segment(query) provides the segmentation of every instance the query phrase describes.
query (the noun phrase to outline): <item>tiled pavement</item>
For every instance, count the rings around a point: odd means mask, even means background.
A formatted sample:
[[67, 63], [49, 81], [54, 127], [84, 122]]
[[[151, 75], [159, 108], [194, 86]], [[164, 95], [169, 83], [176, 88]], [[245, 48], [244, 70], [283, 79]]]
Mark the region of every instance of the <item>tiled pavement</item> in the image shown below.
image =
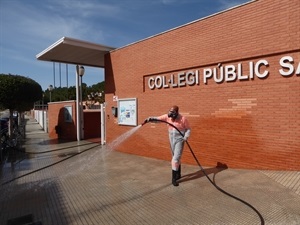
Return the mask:
[[179, 187], [172, 187], [169, 162], [120, 153], [109, 149], [109, 147], [86, 141], [61, 143], [49, 140], [47, 135], [34, 120], [30, 119], [27, 123], [25, 148], [26, 154], [20, 154], [18, 158], [4, 164], [1, 169], [0, 182], [0, 224], [22, 224], [11, 219], [28, 215], [27, 219], [43, 225], [129, 224], [168, 224], [172, 225], [187, 224], [220, 224], [229, 225], [248, 224], [300, 225], [300, 172], [243, 170], [215, 168], [204, 168], [217, 186], [234, 196], [229, 196], [216, 189], [196, 166], [182, 165], [183, 177]]

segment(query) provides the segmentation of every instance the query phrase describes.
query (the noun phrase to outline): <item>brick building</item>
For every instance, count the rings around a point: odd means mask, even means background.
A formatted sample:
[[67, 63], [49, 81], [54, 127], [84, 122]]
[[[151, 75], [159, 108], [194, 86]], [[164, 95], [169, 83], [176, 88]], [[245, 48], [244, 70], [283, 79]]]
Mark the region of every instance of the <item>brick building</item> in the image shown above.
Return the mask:
[[[118, 102], [114, 99], [136, 99], [137, 113], [137, 124], [142, 123], [145, 118], [166, 113], [173, 104], [180, 106], [180, 113], [185, 115], [190, 121], [192, 131], [189, 142], [200, 162], [206, 166], [215, 166], [217, 162], [225, 163], [232, 168], [246, 168], [300, 170], [300, 148], [300, 0], [285, 1], [275, 0], [257, 0], [195, 21], [112, 51], [105, 57], [106, 111], [107, 144], [133, 127], [118, 124], [120, 115], [114, 116], [111, 107], [118, 107]], [[166, 128], [165, 124], [152, 123], [142, 127], [115, 149], [119, 151], [166, 160], [170, 160], [170, 152]], [[195, 161], [186, 146], [183, 157], [183, 163], [195, 164]]]
[[[300, 170], [300, 0], [285, 1], [275, 0], [255, 0], [247, 3], [189, 23], [117, 49], [110, 47], [64, 37], [36, 56], [41, 60], [101, 67], [105, 69], [105, 100], [106, 104], [105, 125], [106, 134], [102, 134], [108, 145], [126, 132], [131, 130], [150, 116], [158, 116], [166, 113], [172, 105], [178, 105], [181, 113], [189, 119], [192, 129], [192, 133], [189, 142], [196, 156], [204, 166], [214, 166], [219, 162], [224, 163], [233, 168]], [[166, 128], [165, 124], [151, 123], [142, 127], [119, 145], [113, 147], [119, 151], [166, 160], [170, 160], [170, 152]], [[196, 164], [192, 155], [186, 147], [183, 156], [183, 163]], [[55, 109], [51, 115], [57, 115], [49, 122], [53, 121], [51, 135], [58, 136], [53, 131], [61, 117]], [[67, 126], [72, 126], [74, 131], [77, 127], [77, 121]], [[85, 131], [89, 130], [85, 123]], [[104, 128], [103, 121], [100, 128]], [[83, 119], [87, 122], [89, 117]], [[71, 133], [74, 138], [76, 133]]]

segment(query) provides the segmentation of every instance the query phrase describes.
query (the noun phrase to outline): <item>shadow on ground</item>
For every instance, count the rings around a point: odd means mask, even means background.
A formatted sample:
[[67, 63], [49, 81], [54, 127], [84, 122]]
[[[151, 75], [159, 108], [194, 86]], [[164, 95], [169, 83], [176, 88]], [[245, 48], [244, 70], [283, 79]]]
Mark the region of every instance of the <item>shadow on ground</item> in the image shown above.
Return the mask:
[[216, 167], [204, 169], [205, 172], [204, 174], [204, 172], [200, 169], [200, 170], [193, 173], [188, 174], [181, 177], [181, 179], [177, 182], [180, 183], [181, 183], [189, 181], [196, 179], [198, 179], [205, 176], [205, 174], [206, 172], [207, 176], [208, 175], [213, 174], [213, 182], [215, 179], [216, 174], [224, 170], [228, 169], [227, 165], [222, 163], [218, 162]]

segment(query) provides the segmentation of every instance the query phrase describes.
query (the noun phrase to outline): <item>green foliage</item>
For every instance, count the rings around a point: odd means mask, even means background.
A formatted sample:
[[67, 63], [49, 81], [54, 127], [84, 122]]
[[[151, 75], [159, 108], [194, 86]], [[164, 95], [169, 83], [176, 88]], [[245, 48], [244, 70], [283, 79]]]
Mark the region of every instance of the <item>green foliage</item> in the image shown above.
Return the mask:
[[[17, 111], [21, 112], [29, 110], [33, 108], [35, 101], [40, 103], [43, 101], [46, 105], [50, 100], [50, 92], [48, 89], [43, 92], [40, 85], [33, 80], [19, 75], [4, 74], [0, 74], [0, 110], [9, 109], [13, 111]], [[69, 88], [65, 87], [61, 87], [55, 88], [51, 91], [51, 102], [59, 101], [76, 100], [76, 86], [70, 86]], [[84, 82], [82, 85], [82, 92], [83, 101], [88, 100], [88, 95], [91, 95], [91, 93], [103, 93], [102, 99], [104, 102], [104, 94], [105, 82], [103, 81], [98, 83], [91, 86], [87, 86]]]
[[37, 100], [41, 99], [42, 95], [42, 89], [40, 85], [32, 79], [22, 76], [18, 75], [4, 74], [0, 74], [0, 102], [1, 108], [5, 109], [9, 109], [14, 111], [23, 112], [32, 109], [34, 104]]
[[[60, 87], [54, 88], [51, 92], [51, 101], [54, 102], [59, 101], [76, 100], [76, 87], [74, 86], [70, 86], [69, 88], [65, 87]], [[100, 82], [91, 86], [87, 86], [84, 82], [82, 85], [82, 95], [83, 101], [85, 101], [89, 98], [87, 96], [91, 94], [91, 93], [102, 92], [104, 93], [104, 88], [105, 82], [103, 81], [101, 82]], [[46, 103], [50, 102], [50, 92], [48, 89], [44, 91], [44, 103]]]

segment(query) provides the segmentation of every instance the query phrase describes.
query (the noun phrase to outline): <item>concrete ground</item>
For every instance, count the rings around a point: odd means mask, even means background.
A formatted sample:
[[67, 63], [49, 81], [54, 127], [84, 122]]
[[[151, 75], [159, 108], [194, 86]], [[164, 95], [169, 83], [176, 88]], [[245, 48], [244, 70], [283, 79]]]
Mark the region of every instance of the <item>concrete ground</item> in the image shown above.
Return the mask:
[[231, 225], [245, 224], [300, 225], [300, 172], [279, 171], [243, 170], [224, 168], [205, 168], [206, 172], [215, 186], [208, 180], [200, 170], [198, 166], [182, 165], [182, 177], [179, 187], [171, 186], [171, 174], [169, 162], [117, 152], [99, 144], [87, 141], [65, 142], [60, 143], [55, 140], [49, 140], [48, 136], [34, 119], [28, 119], [26, 129], [26, 141], [24, 145], [25, 153], [18, 153], [15, 158], [11, 158], [1, 166], [0, 183], [0, 225], [38, 224], [47, 225], [126, 224], [130, 225], [137, 224], [168, 224], [172, 225], [189, 224], [218, 224]]

